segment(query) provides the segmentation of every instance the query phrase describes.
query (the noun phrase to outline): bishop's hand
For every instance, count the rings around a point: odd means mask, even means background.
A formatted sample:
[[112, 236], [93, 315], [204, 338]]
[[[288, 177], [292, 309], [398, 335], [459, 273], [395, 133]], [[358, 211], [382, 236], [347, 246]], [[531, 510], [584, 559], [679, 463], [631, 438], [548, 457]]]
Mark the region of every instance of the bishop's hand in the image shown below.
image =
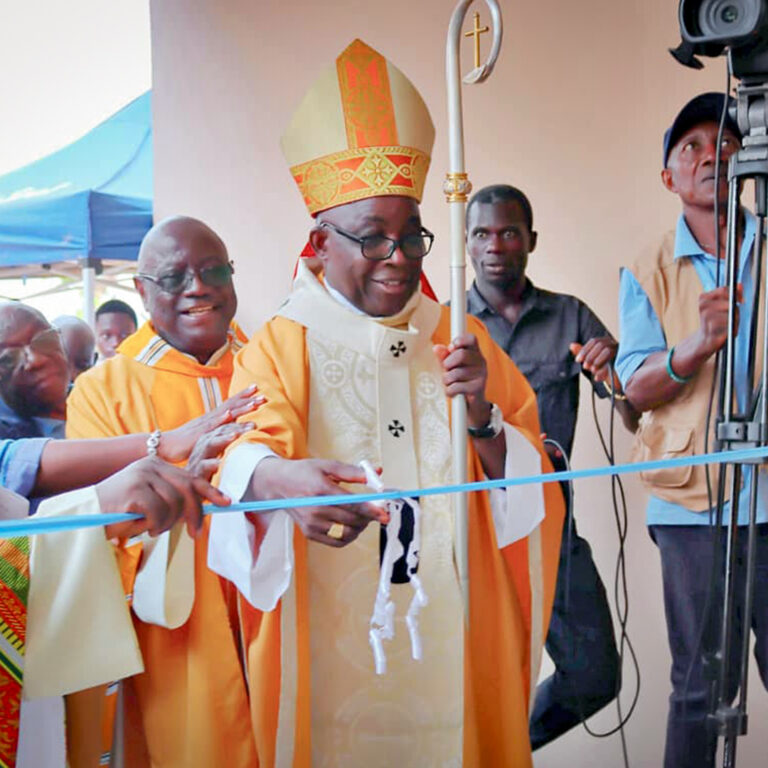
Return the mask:
[[460, 394], [466, 395], [468, 426], [481, 427], [487, 424], [490, 416], [491, 404], [484, 398], [487, 379], [487, 365], [480, 349], [477, 337], [468, 333], [457, 337], [448, 345], [438, 344], [433, 347], [435, 353], [443, 368], [443, 382], [447, 397], [453, 397]]
[[[469, 332], [456, 337], [449, 345], [436, 344], [433, 349], [443, 369], [443, 382], [446, 394], [450, 398], [460, 395], [466, 396], [467, 416], [467, 427], [481, 429], [489, 425], [492, 413], [492, 405], [486, 398], [485, 392], [488, 374], [487, 363], [481, 351], [477, 337]], [[473, 439], [474, 446], [486, 476], [491, 479], [503, 477], [506, 457], [506, 440], [503, 430], [496, 437]]]
[[[259, 500], [312, 496], [341, 495], [350, 493], [340, 483], [366, 484], [365, 473], [360, 467], [332, 460], [316, 459], [291, 460], [278, 457], [269, 457], [262, 460], [255, 469], [252, 478], [253, 497]], [[371, 521], [388, 522], [388, 512], [374, 503], [315, 506], [286, 509], [307, 538], [334, 547], [341, 547], [355, 540]]]

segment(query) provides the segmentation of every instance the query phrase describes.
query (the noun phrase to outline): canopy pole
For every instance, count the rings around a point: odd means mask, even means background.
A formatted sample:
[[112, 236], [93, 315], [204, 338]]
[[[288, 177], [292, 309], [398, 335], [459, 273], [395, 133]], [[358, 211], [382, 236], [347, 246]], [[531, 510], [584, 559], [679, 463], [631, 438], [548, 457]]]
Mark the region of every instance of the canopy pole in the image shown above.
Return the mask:
[[89, 264], [85, 265], [82, 269], [83, 313], [83, 318], [93, 330], [95, 324], [95, 284], [96, 272], [95, 267]]
[[[460, 47], [463, 23], [468, 9], [474, 0], [460, 0], [451, 16], [446, 45], [446, 75], [449, 135], [449, 168], [443, 187], [447, 202], [450, 206], [451, 232], [451, 337], [455, 338], [466, 332], [466, 309], [465, 206], [472, 187], [465, 172], [463, 124], [461, 89]], [[463, 602], [465, 622], [469, 625], [469, 583], [467, 498], [466, 493], [453, 494], [454, 527], [454, 553]], [[461, 484], [467, 481], [467, 425], [466, 400], [464, 396], [456, 396], [451, 401], [453, 475], [454, 483]], [[487, 61], [481, 65], [479, 61], [479, 45], [477, 35], [481, 32], [476, 14], [474, 29], [469, 35], [475, 36], [476, 66], [463, 80], [467, 84], [482, 83], [490, 74], [498, 57], [502, 36], [502, 19], [497, 0], [485, 0], [492, 18], [493, 34], [491, 51]]]

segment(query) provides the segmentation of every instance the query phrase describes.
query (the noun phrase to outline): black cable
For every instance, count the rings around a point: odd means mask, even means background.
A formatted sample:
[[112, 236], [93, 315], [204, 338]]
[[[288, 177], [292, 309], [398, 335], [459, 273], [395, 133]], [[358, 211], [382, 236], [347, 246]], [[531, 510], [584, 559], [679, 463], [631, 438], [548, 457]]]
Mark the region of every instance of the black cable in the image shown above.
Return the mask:
[[[683, 689], [682, 708], [682, 717], [686, 718], [687, 708], [687, 698], [694, 667], [702, 651], [704, 637], [710, 618], [719, 568], [719, 553], [721, 542], [721, 509], [716, 520], [713, 514], [714, 505], [714, 496], [711, 482], [710, 465], [704, 466], [707, 491], [708, 509], [708, 524], [711, 530], [713, 567], [708, 583], [703, 613], [694, 648], [686, 673]], [[715, 287], [720, 287], [721, 248], [720, 243], [720, 182], [721, 146], [728, 106], [728, 100], [731, 84], [730, 58], [727, 58], [726, 73], [726, 91], [718, 127], [715, 166], [715, 192], [714, 201], [716, 270]], [[709, 453], [709, 441], [714, 400], [722, 364], [722, 350], [717, 351], [713, 368], [705, 425], [704, 454]], [[719, 483], [719, 496], [723, 494]], [[721, 480], [725, 481], [724, 473]]]
[[[605, 738], [620, 733], [623, 761], [626, 768], [630, 768], [624, 728], [634, 712], [638, 703], [641, 683], [641, 673], [635, 650], [627, 631], [629, 601], [625, 562], [625, 547], [628, 525], [626, 499], [621, 478], [614, 475], [611, 479], [613, 508], [619, 541], [619, 545], [614, 582], [614, 599], [620, 629], [619, 652], [619, 666], [615, 694], [619, 724], [609, 730], [602, 732], [591, 729], [587, 721], [578, 691], [575, 692], [584, 729], [594, 738]], [[593, 414], [602, 448], [610, 464], [614, 465], [614, 417], [616, 405], [615, 393], [611, 392], [610, 436], [607, 444], [597, 416], [595, 391], [593, 387], [592, 394]], [[628, 650], [635, 671], [636, 687], [629, 710], [624, 715], [621, 703], [621, 691], [625, 654]], [[568, 484], [571, 507], [571, 513], [567, 531], [567, 550], [565, 568], [565, 610], [568, 611], [570, 588], [570, 559], [574, 520], [574, 495], [573, 481], [569, 479]], [[561, 452], [566, 469], [570, 471], [570, 463], [564, 448], [555, 440], [548, 438], [543, 442], [553, 445]], [[613, 376], [612, 366], [609, 375]]]
[[[629, 604], [629, 600], [626, 571], [625, 545], [628, 532], [628, 518], [625, 492], [621, 478], [613, 475], [611, 479], [614, 518], [619, 538], [619, 545], [614, 582], [614, 598], [620, 630], [619, 654], [620, 668], [623, 674], [625, 652], [629, 653], [636, 675], [636, 688], [630, 706], [625, 716], [622, 711], [620, 691], [617, 685], [616, 703], [619, 720], [618, 726], [603, 734], [597, 734], [587, 729], [593, 736], [610, 736], [619, 731], [621, 738], [625, 765], [628, 765], [624, 727], [634, 712], [638, 703], [641, 684], [641, 673], [635, 649], [627, 631]], [[615, 465], [614, 432], [616, 403], [615, 392], [611, 391], [611, 402], [608, 443], [607, 444], [597, 415], [596, 394], [593, 388], [592, 395], [592, 410], [600, 442], [609, 464]], [[609, 377], [613, 378], [613, 367], [609, 365]], [[619, 681], [624, 680], [621, 674]]]

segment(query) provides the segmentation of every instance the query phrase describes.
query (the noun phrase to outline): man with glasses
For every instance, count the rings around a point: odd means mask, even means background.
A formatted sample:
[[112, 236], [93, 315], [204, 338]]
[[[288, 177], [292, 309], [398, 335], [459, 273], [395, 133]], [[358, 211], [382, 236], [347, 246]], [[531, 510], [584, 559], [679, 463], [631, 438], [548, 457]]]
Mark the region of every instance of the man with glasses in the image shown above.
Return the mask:
[[[120, 545], [117, 549], [126, 584], [131, 584], [134, 601], [142, 594], [150, 607], [133, 615], [146, 672], [125, 681], [126, 716], [125, 765], [142, 765], [140, 754], [170, 766], [218, 765], [222, 755], [245, 755], [246, 762], [231, 762], [231, 766], [253, 765], [247, 689], [241, 668], [237, 606], [219, 578], [206, 568], [207, 526], [195, 540], [179, 529], [163, 535], [155, 544]], [[82, 438], [106, 437], [137, 432], [151, 432], [150, 443], [162, 451], [167, 431], [214, 408], [227, 396], [235, 353], [243, 338], [233, 321], [237, 303], [232, 277], [234, 271], [222, 239], [202, 221], [186, 217], [173, 217], [157, 224], [146, 236], [141, 246], [135, 283], [150, 319], [122, 344], [117, 355], [78, 377], [68, 403], [68, 436]], [[101, 752], [98, 718], [93, 718], [91, 706], [104, 701], [103, 693], [90, 691], [69, 698], [68, 711], [74, 737], [69, 740], [70, 748], [92, 757]], [[251, 403], [258, 403], [255, 385], [245, 393]], [[135, 571], [141, 557], [142, 571]]]
[[0, 305], [0, 438], [43, 437], [63, 437], [69, 374], [68, 364], [58, 330], [52, 327], [39, 311], [19, 303], [9, 302]]
[[[406, 766], [442, 765], [529, 766], [528, 695], [551, 604], [563, 510], [560, 492], [548, 486], [469, 495], [470, 629], [465, 637], [464, 610], [454, 568], [451, 502], [448, 496], [422, 497], [417, 511], [410, 501], [396, 514], [402, 521], [399, 532], [383, 531], [390, 512], [372, 503], [284, 509], [267, 515], [218, 515], [212, 523], [209, 566], [236, 585], [246, 599], [241, 612], [251, 631], [244, 639], [250, 670], [252, 707], [263, 714], [255, 724], [259, 764], [391, 765]], [[237, 356], [232, 386], [257, 381], [266, 399], [253, 432], [226, 455], [220, 485], [234, 499], [263, 499], [348, 493], [349, 484], [367, 483], [361, 460], [381, 468], [383, 485], [405, 490], [451, 482], [450, 397], [463, 393], [468, 405], [470, 480], [539, 471], [549, 466], [541, 446], [534, 391], [477, 320], [468, 317], [469, 333], [451, 338], [449, 311], [418, 291], [423, 262], [434, 240], [421, 221], [419, 206], [434, 134], [427, 107], [410, 81], [376, 51], [356, 39], [319, 79], [295, 114], [282, 143], [284, 152], [315, 221], [309, 241], [324, 270], [319, 278], [301, 262], [291, 296]], [[416, 663], [404, 619], [413, 595], [413, 558], [399, 556], [381, 579], [391, 582], [394, 636], [383, 641], [387, 673], [376, 675], [380, 617], [369, 622], [380, 577], [380, 549], [391, 534], [418, 560], [418, 575], [429, 601], [417, 617], [424, 657]], [[321, 136], [316, 125], [337, 127]]]

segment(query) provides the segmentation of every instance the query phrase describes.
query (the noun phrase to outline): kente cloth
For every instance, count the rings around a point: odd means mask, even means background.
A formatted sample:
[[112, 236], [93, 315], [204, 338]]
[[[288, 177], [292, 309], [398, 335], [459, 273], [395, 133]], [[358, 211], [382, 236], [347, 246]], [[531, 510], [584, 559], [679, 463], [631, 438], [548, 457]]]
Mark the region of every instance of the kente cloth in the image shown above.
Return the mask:
[[[10, 660], [17, 683], [23, 666], [23, 698], [19, 712], [17, 686], [12, 693], [3, 685], [0, 749], [0, 765], [17, 765], [21, 768], [64, 765], [64, 722], [61, 695], [143, 669], [112, 549], [100, 528], [58, 532], [37, 537], [0, 540], [2, 559], [2, 635], [0, 649], [5, 673], [11, 669], [5, 662]], [[100, 510], [97, 495], [92, 487], [43, 500], [35, 517], [50, 517], [75, 514], [97, 514]], [[27, 517], [28, 500], [0, 488], [1, 517]], [[17, 754], [13, 745], [14, 733], [20, 724], [20, 731]]]
[[16, 765], [16, 752], [18, 744], [26, 630], [26, 608], [29, 585], [29, 541], [27, 537], [0, 539], [0, 768], [11, 768]]
[[[136, 572], [137, 557], [133, 547], [118, 547], [124, 581], [133, 600], [133, 621], [146, 671], [125, 683], [125, 765], [171, 768], [205, 768], [225, 764], [232, 768], [251, 768], [256, 761], [249, 719], [247, 687], [240, 658], [237, 608], [226, 585], [206, 567], [207, 526], [194, 542], [180, 524], [168, 534], [144, 543], [140, 569]], [[173, 429], [215, 407], [227, 396], [234, 354], [243, 336], [233, 327], [227, 346], [215, 354], [205, 365], [167, 344], [148, 322], [121, 344], [117, 355], [78, 377], [68, 403], [68, 437], [89, 438]], [[82, 713], [94, 711], [81, 701], [73, 706]], [[93, 744], [83, 744], [83, 749], [92, 755]]]
[[[499, 550], [497, 535], [504, 521], [495, 522], [487, 493], [469, 497], [470, 619], [465, 634], [460, 594], [453, 568], [453, 520], [447, 497], [422, 498], [422, 529], [419, 573], [431, 602], [420, 613], [425, 660], [413, 662], [403, 617], [412, 593], [409, 585], [392, 585], [397, 617], [395, 640], [385, 644], [389, 667], [384, 677], [376, 677], [367, 632], [378, 580], [379, 527], [372, 523], [353, 544], [339, 550], [312, 543], [291, 526], [283, 554], [266, 544], [276, 519], [250, 527], [255, 569], [231, 577], [245, 595], [250, 593], [248, 581], [262, 558], [268, 562], [268, 579], [285, 582], [274, 593], [282, 596], [277, 605], [243, 606], [247, 651], [251, 674], [251, 700], [260, 766], [279, 766], [531, 766], [527, 713], [553, 598], [563, 512], [561, 491], [549, 483], [536, 491], [546, 504], [546, 516], [530, 534]], [[355, 462], [364, 458], [383, 467], [384, 485], [410, 488], [450, 481], [449, 410], [432, 344], [450, 342], [450, 311], [419, 295], [408, 306], [409, 315], [378, 322], [343, 308], [306, 269], [281, 313], [259, 331], [236, 358], [233, 388], [257, 381], [267, 401], [254, 420], [258, 427], [228, 453], [221, 482], [224, 488], [229, 467], [245, 452], [265, 445], [286, 458], [323, 457]], [[535, 395], [515, 366], [492, 341], [481, 324], [468, 317], [468, 330], [477, 335], [490, 372], [486, 396], [502, 409], [508, 441], [521, 434], [542, 468], [550, 466], [539, 443]], [[209, 554], [220, 565], [235, 562], [243, 538], [218, 540], [214, 531]], [[470, 446], [469, 480], [483, 478], [480, 461]]]

